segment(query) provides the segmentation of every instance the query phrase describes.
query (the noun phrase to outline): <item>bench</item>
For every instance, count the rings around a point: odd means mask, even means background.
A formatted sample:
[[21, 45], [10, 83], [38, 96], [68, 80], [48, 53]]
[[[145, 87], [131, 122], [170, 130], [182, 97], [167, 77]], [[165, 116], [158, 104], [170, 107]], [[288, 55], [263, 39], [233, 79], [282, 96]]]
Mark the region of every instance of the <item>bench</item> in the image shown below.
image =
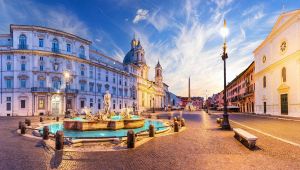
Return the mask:
[[257, 138], [258, 139], [257, 137], [242, 129], [238, 128], [233, 128], [234, 133], [235, 133], [234, 137], [241, 142], [246, 141], [248, 145], [249, 149], [253, 149], [255, 146]]

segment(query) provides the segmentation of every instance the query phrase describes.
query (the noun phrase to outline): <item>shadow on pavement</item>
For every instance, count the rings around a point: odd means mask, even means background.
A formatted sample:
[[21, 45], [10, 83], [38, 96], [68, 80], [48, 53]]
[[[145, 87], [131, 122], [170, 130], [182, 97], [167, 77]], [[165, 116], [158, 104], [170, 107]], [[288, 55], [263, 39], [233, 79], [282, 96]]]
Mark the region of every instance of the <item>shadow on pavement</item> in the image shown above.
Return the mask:
[[61, 163], [62, 162], [63, 152], [64, 151], [55, 151], [55, 153], [52, 157], [50, 163], [51, 168], [53, 169], [53, 168], [57, 169]]

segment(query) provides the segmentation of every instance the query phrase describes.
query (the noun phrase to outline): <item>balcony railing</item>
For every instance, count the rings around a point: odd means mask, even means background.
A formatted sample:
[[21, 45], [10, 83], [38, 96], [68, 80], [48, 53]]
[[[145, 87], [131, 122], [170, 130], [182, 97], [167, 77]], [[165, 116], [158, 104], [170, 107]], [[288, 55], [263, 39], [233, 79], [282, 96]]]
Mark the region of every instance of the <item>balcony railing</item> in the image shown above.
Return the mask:
[[52, 48], [52, 50], [51, 48], [52, 52], [56, 53], [60, 53], [60, 50], [57, 48]]
[[83, 54], [79, 54], [79, 58], [86, 59], [86, 56]]
[[73, 93], [77, 94], [79, 92], [78, 89], [74, 89], [66, 88], [65, 91], [65, 93]]
[[52, 92], [55, 90], [53, 88], [47, 87], [32, 87], [31, 90], [31, 92]]
[[19, 44], [18, 47], [18, 49], [28, 49], [28, 45], [24, 44]]

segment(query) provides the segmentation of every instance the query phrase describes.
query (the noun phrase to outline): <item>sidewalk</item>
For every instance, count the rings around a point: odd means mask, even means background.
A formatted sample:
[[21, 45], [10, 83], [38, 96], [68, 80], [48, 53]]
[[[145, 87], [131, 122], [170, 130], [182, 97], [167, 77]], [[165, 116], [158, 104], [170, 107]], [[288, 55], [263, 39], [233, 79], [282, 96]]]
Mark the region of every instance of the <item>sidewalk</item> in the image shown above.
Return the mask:
[[[278, 119], [285, 120], [300, 121], [300, 117], [293, 117], [289, 116], [277, 115], [263, 114], [259, 114], [244, 112], [228, 112], [229, 115], [234, 114], [241, 114], [253, 116], [263, 117], [267, 118]], [[209, 114], [218, 115], [223, 115], [223, 113], [224, 112], [220, 111], [209, 110]]]

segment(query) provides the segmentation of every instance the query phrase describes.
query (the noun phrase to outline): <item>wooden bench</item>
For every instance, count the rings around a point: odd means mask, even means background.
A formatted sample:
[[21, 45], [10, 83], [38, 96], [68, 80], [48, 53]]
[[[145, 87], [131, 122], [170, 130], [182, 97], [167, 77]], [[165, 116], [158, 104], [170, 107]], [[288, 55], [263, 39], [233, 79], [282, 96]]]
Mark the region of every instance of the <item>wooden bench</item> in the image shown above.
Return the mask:
[[234, 133], [235, 133], [234, 137], [241, 142], [246, 141], [248, 145], [249, 149], [253, 149], [255, 146], [257, 138], [258, 139], [257, 137], [242, 129], [238, 128], [233, 128]]

